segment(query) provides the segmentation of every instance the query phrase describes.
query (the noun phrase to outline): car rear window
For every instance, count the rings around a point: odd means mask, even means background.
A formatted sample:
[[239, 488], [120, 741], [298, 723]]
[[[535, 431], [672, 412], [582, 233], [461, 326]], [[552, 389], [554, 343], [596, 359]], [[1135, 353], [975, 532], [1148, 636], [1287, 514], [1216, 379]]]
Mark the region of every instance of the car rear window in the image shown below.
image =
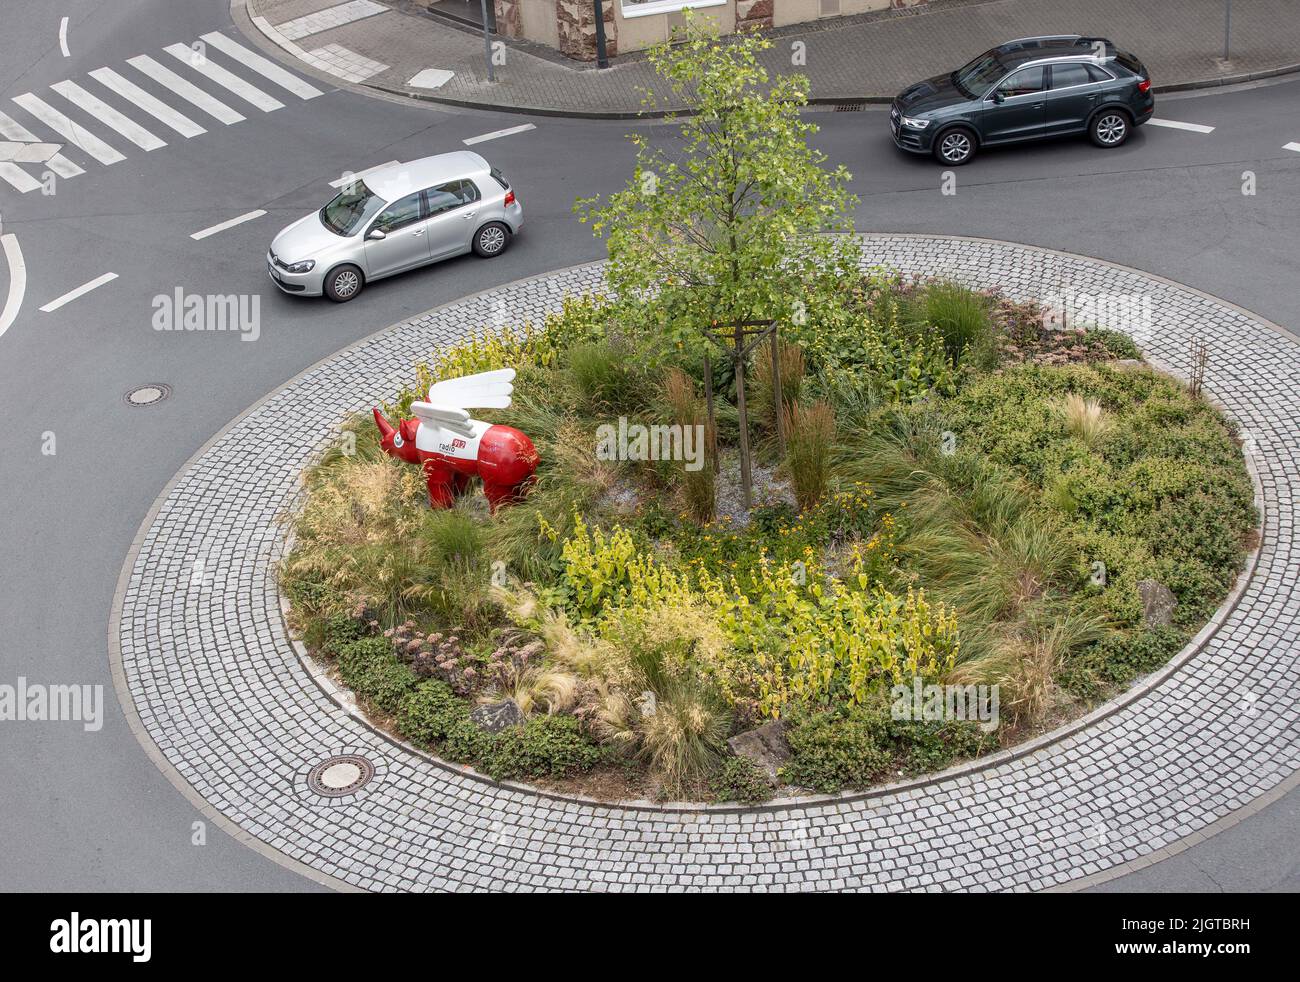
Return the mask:
[[491, 175], [496, 182], [500, 185], [503, 190], [510, 190], [510, 185], [503, 174], [498, 168], [494, 166], [490, 170]]
[[1147, 73], [1146, 69], [1142, 62], [1130, 53], [1116, 50], [1116, 61], [1127, 70], [1139, 76], [1146, 77]]

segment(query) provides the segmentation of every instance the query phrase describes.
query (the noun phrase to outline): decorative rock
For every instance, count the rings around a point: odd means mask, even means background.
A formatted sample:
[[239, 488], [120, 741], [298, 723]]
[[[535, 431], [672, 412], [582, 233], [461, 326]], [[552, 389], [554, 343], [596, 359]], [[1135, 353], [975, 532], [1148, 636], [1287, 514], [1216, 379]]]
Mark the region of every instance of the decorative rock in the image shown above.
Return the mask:
[[1177, 605], [1176, 598], [1168, 588], [1157, 581], [1148, 579], [1137, 582], [1137, 589], [1143, 605], [1144, 623], [1147, 628], [1163, 627], [1171, 625], [1173, 612]]
[[728, 746], [736, 755], [748, 758], [764, 772], [773, 786], [778, 785], [778, 769], [789, 757], [791, 752], [785, 734], [784, 721], [775, 720], [751, 730], [738, 734], [728, 740]]
[[513, 700], [507, 699], [499, 702], [480, 705], [470, 713], [470, 721], [480, 729], [488, 733], [497, 733], [511, 727], [522, 725], [525, 719], [521, 710]]

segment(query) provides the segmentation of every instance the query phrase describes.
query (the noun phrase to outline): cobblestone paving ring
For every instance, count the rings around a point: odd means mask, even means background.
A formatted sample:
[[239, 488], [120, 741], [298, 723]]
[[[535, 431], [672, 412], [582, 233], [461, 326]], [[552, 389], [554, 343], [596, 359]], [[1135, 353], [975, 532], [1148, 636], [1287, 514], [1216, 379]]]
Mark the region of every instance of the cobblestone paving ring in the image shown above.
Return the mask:
[[[120, 580], [111, 640], [119, 696], [139, 740], [168, 777], [210, 817], [274, 860], [338, 888], [380, 890], [479, 889], [1027, 890], [1085, 883], [1156, 861], [1258, 808], [1298, 783], [1300, 683], [1294, 670], [1300, 609], [1293, 545], [1300, 475], [1293, 421], [1300, 417], [1300, 346], [1279, 328], [1224, 302], [1151, 275], [1086, 258], [994, 241], [932, 236], [864, 236], [866, 262], [1002, 288], [1018, 300], [1062, 294], [1136, 300], [1151, 315], [1136, 339], [1158, 365], [1186, 374], [1193, 336], [1210, 345], [1206, 390], [1241, 425], [1263, 505], [1262, 545], [1236, 596], [1163, 673], [1062, 731], [934, 778], [854, 796], [771, 803], [758, 809], [595, 804], [504, 786], [399, 747], [332, 699], [299, 660], [283, 626], [274, 572], [283, 547], [277, 518], [298, 501], [300, 471], [333, 437], [341, 420], [387, 396], [430, 351], [497, 317], [538, 321], [568, 293], [598, 289], [601, 269], [595, 263], [516, 283], [434, 310], [364, 340], [304, 372], [227, 427], [166, 488], [142, 527]], [[362, 788], [363, 801], [301, 793], [308, 770], [344, 746], [349, 753], [386, 762], [384, 775]], [[257, 766], [230, 768], [226, 753], [232, 745]], [[191, 583], [196, 562], [206, 571], [200, 588]]]

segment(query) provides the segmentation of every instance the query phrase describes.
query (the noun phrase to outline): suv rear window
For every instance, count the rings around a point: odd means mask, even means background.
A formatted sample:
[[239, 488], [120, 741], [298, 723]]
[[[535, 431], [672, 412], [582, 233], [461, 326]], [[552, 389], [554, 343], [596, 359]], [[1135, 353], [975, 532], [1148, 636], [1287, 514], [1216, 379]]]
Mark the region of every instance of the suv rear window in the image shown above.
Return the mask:
[[490, 168], [490, 173], [494, 180], [500, 185], [503, 190], [510, 190], [510, 185], [501, 171], [496, 167], [494, 166]]
[[1117, 50], [1115, 60], [1123, 67], [1127, 70], [1135, 74], [1144, 77], [1148, 75], [1145, 67], [1140, 60], [1130, 53]]

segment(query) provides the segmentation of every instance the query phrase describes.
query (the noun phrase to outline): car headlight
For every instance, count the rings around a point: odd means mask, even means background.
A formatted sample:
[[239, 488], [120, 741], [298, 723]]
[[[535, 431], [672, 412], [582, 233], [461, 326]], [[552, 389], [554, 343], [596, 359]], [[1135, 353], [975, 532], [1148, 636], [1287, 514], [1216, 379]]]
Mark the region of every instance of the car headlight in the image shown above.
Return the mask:
[[309, 272], [314, 269], [315, 263], [314, 259], [291, 264], [286, 266], [286, 270], [290, 273], [297, 274], [304, 274]]
[[904, 116], [901, 121], [905, 126], [919, 130], [924, 129], [930, 124], [930, 119], [914, 118]]

